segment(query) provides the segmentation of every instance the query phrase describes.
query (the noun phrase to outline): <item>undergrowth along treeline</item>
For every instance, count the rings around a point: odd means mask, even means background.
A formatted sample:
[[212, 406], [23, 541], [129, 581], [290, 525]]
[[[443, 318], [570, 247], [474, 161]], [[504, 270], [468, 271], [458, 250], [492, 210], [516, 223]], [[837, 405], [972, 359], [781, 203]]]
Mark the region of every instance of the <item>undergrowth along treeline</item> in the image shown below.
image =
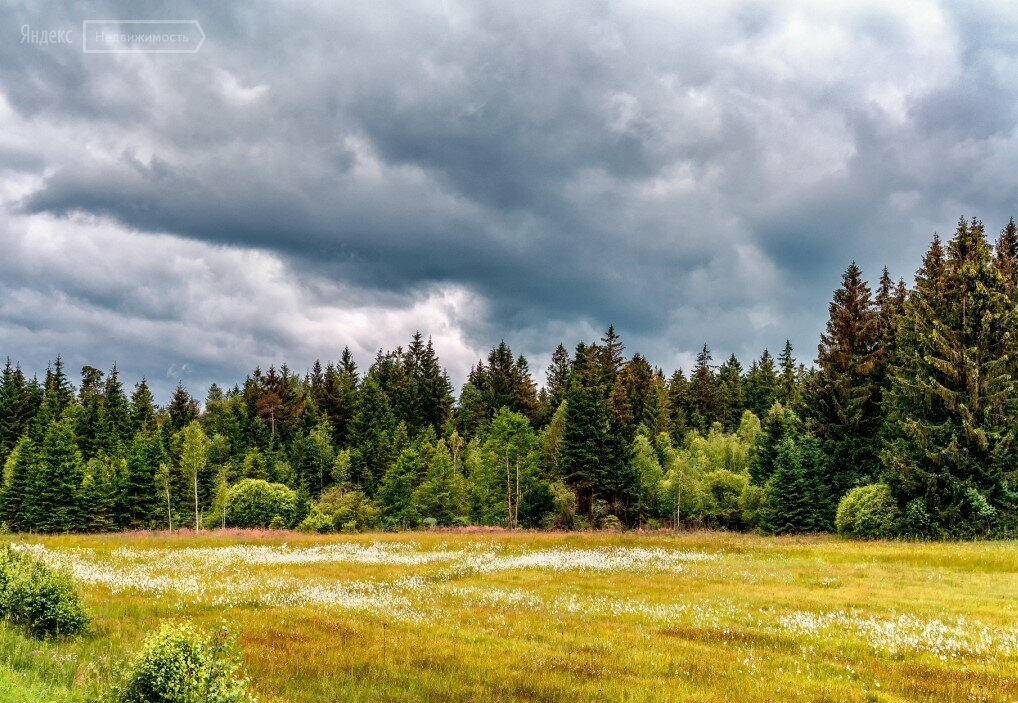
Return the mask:
[[87, 365], [75, 392], [59, 357], [40, 382], [8, 362], [0, 379], [0, 459], [4, 464], [0, 519], [9, 530], [50, 532], [222, 526], [297, 527], [311, 531], [350, 531], [430, 525], [482, 525], [572, 527], [686, 524], [781, 533], [832, 530], [862, 536], [978, 537], [1014, 535], [1018, 529], [1018, 292], [1018, 232], [1012, 220], [991, 246], [981, 222], [961, 220], [948, 243], [935, 237], [910, 288], [884, 271], [874, 292], [854, 262], [845, 272], [812, 368], [797, 363], [790, 342], [776, 359], [767, 350], [746, 369], [734, 355], [716, 365], [706, 344], [687, 375], [681, 368], [669, 376], [638, 353], [630, 356], [612, 326], [599, 342], [555, 349], [544, 386], [538, 390], [525, 359], [503, 342], [473, 369], [457, 400], [430, 340], [416, 333], [407, 347], [380, 354], [363, 374], [345, 349], [339, 362], [296, 375], [287, 366], [253, 371], [242, 386], [211, 388], [202, 406], [180, 385], [168, 406], [158, 409], [143, 378], [128, 399], [115, 367], [107, 374]]

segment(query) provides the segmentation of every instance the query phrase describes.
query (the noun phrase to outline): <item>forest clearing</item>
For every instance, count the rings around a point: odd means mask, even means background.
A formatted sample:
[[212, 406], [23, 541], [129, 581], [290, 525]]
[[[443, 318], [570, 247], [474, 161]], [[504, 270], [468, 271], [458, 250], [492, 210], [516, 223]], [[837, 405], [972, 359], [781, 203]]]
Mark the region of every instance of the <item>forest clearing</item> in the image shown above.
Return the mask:
[[242, 671], [260, 701], [740, 701], [1014, 701], [1018, 696], [1018, 557], [1015, 542], [961, 543], [861, 542], [826, 536], [765, 537], [718, 532], [622, 534], [459, 531], [324, 536], [268, 531], [11, 537], [16, 548], [72, 573], [93, 619], [81, 638], [32, 640], [8, 625], [0, 629], [0, 685], [5, 701], [78, 701], [101, 687], [162, 621], [184, 621], [209, 631], [224, 626], [235, 633]]

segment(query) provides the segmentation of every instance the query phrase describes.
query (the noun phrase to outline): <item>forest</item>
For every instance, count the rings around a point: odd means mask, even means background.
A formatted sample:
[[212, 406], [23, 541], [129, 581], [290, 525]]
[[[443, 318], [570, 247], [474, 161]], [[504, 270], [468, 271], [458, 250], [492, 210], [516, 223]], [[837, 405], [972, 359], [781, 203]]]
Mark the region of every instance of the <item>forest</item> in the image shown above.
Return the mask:
[[359, 368], [346, 348], [336, 362], [316, 363], [304, 374], [282, 366], [255, 370], [238, 386], [212, 386], [201, 403], [179, 384], [168, 405], [158, 408], [144, 378], [128, 390], [117, 371], [84, 366], [76, 384], [57, 355], [41, 380], [8, 359], [0, 381], [0, 518], [6, 531], [51, 533], [231, 527], [287, 528], [319, 533], [483, 524], [511, 528], [602, 529], [696, 527], [778, 533], [834, 532], [861, 537], [974, 538], [1018, 535], [1018, 229], [1012, 219], [991, 243], [981, 221], [962, 219], [947, 242], [935, 235], [910, 286], [884, 270], [873, 287], [855, 262], [847, 267], [829, 305], [829, 318], [813, 359], [798, 359], [791, 342], [744, 365], [736, 356], [716, 360], [705, 343], [692, 368], [667, 372], [627, 347], [611, 325], [600, 339], [556, 348], [540, 387], [524, 359], [502, 341], [474, 366], [457, 397], [430, 339], [418, 331], [404, 348], [379, 352], [368, 369]]

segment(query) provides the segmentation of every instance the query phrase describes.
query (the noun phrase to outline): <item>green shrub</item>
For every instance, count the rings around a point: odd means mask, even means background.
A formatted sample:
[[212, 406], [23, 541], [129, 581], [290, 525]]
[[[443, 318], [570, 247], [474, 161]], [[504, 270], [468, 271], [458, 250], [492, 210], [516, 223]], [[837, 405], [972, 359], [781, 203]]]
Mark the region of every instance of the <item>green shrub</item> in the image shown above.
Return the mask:
[[279, 515], [275, 515], [270, 522], [268, 526], [269, 530], [282, 530], [286, 529], [287, 525], [283, 518]]
[[54, 570], [36, 558], [7, 546], [0, 554], [0, 615], [15, 623], [23, 626], [35, 637], [74, 635], [85, 629], [89, 620], [81, 598], [70, 575], [63, 571]]
[[738, 473], [724, 469], [716, 469], [705, 474], [701, 481], [703, 499], [700, 516], [708, 526], [730, 529], [738, 529], [742, 528], [743, 508], [742, 498], [749, 484], [749, 475], [743, 472]]
[[283, 526], [293, 526], [298, 514], [298, 498], [296, 493], [285, 485], [272, 483], [259, 479], [243, 479], [230, 488], [226, 500], [226, 524], [231, 527], [254, 528], [266, 528], [271, 524], [274, 517], [279, 516], [283, 522]]
[[247, 680], [237, 676], [238, 662], [232, 651], [233, 639], [220, 632], [213, 636], [196, 630], [189, 625], [168, 623], [145, 640], [140, 651], [131, 662], [121, 682], [114, 690], [111, 699], [114, 703], [235, 703], [254, 702], [254, 697], [248, 692]]
[[334, 523], [332, 517], [325, 514], [316, 508], [313, 508], [300, 524], [296, 527], [298, 531], [306, 533], [325, 533], [332, 532]]
[[851, 489], [841, 500], [836, 513], [836, 527], [840, 535], [869, 538], [890, 537], [897, 532], [899, 512], [888, 485], [877, 483]]

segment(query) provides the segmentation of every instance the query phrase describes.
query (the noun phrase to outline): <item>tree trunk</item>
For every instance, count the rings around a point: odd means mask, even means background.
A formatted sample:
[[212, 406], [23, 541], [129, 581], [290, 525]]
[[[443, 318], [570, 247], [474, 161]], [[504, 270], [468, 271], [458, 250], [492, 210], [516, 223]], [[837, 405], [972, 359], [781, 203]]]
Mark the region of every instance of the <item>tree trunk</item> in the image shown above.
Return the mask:
[[198, 473], [195, 469], [194, 476], [194, 488], [195, 510], [195, 529], [196, 535], [199, 531], [200, 523], [200, 516], [198, 498]]
[[506, 476], [507, 486], [507, 525], [511, 530], [513, 526], [512, 492], [511, 482], [510, 466], [508, 448], [506, 448], [505, 455]]

